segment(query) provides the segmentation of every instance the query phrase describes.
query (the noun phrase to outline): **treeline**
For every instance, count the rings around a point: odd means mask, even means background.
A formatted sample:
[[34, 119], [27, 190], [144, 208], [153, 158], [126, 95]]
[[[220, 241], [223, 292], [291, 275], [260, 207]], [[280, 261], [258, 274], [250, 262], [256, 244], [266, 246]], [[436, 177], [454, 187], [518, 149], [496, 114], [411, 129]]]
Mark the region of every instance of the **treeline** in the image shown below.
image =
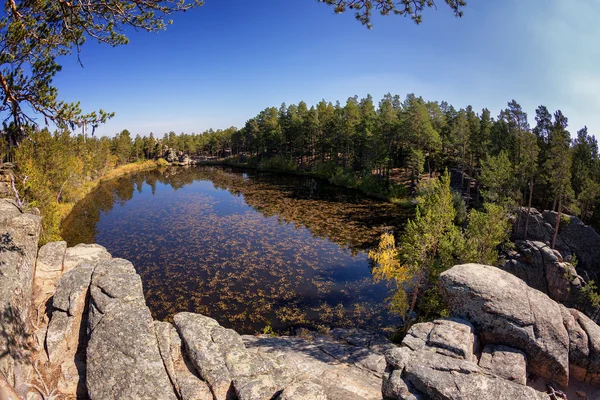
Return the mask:
[[[141, 161], [146, 157], [135, 157], [131, 152], [132, 148], [131, 141], [124, 132], [112, 138], [104, 137], [91, 137], [80, 134], [74, 135], [65, 129], [52, 133], [47, 129], [28, 131], [28, 140], [23, 141], [18, 148], [10, 149], [1, 145], [3, 151], [2, 158], [16, 162], [15, 175], [15, 187], [20, 200], [25, 204], [39, 208], [44, 217], [43, 224], [42, 242], [60, 240], [60, 221], [70, 209], [73, 203], [80, 200], [91, 188], [98, 179], [107, 176], [117, 167], [124, 166], [134, 161]], [[137, 164], [125, 168], [133, 171]]]
[[152, 135], [133, 137], [126, 129], [112, 138], [99, 138], [45, 130], [33, 132], [14, 154], [23, 174], [29, 177], [30, 198], [39, 201], [39, 190], [31, 191], [35, 180], [51, 182], [50, 188], [43, 188], [58, 201], [70, 201], [82, 181], [93, 179], [118, 165], [160, 157], [166, 147], [177, 149], [193, 157], [230, 157], [269, 169], [310, 170], [334, 183], [379, 193], [402, 193], [403, 185], [390, 177], [395, 174], [410, 180], [416, 189], [418, 181], [431, 173], [453, 167], [463, 172], [459, 184], [475, 207], [482, 200], [566, 210], [597, 226], [600, 191], [600, 165], [597, 140], [583, 127], [572, 139], [567, 119], [560, 110], [552, 113], [544, 106], [537, 108], [533, 127], [519, 104], [513, 100], [495, 119], [487, 108], [477, 112], [470, 106], [458, 109], [446, 102], [431, 102], [411, 94], [404, 99], [388, 93], [376, 104], [371, 96], [349, 98], [345, 104], [322, 101], [310, 107], [304, 102], [267, 108], [251, 119], [241, 129], [209, 130], [201, 134], [167, 133], [159, 138]]
[[390, 171], [400, 169], [416, 184], [423, 174], [454, 167], [463, 171], [461, 182], [467, 196], [477, 203], [481, 196], [522, 205], [532, 205], [545, 209], [565, 209], [589, 222], [598, 222], [598, 212], [593, 219], [600, 195], [600, 165], [597, 140], [584, 126], [572, 137], [568, 129], [568, 120], [559, 109], [552, 114], [544, 105], [536, 109], [533, 127], [520, 105], [514, 99], [494, 118], [487, 108], [477, 112], [470, 106], [458, 109], [446, 102], [431, 102], [409, 93], [403, 101], [399, 96], [388, 94], [376, 104], [371, 96], [361, 99], [352, 96], [344, 104], [322, 101], [310, 107], [304, 102], [294, 105], [267, 108], [246, 122], [242, 129], [232, 128], [195, 135], [169, 133], [162, 138], [162, 143], [192, 154], [217, 156], [242, 155], [271, 167], [282, 169], [310, 169], [319, 171], [332, 180], [342, 183], [355, 177], [376, 176], [381, 190], [391, 190]]

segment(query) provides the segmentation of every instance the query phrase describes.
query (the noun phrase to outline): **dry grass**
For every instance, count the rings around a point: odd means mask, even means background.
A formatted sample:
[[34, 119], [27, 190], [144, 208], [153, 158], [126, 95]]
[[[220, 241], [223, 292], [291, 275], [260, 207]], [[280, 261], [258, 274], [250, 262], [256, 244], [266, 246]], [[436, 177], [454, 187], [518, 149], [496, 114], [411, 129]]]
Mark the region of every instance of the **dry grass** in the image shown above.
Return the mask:
[[[84, 197], [95, 189], [101, 182], [112, 179], [135, 172], [157, 168], [158, 166], [157, 162], [153, 160], [149, 160], [145, 161], [126, 164], [115, 168], [109, 171], [98, 179], [93, 180], [85, 183], [81, 191], [81, 198]], [[61, 203], [58, 206], [61, 221], [70, 214], [76, 202], [75, 202]]]

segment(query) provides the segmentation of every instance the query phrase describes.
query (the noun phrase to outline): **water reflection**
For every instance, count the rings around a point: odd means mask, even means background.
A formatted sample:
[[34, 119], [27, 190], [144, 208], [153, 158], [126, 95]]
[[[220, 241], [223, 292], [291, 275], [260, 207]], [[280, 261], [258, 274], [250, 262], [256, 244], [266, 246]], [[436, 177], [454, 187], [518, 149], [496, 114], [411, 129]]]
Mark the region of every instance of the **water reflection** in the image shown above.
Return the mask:
[[261, 330], [267, 325], [280, 332], [296, 327], [356, 326], [386, 331], [396, 322], [388, 312], [385, 302], [391, 291], [384, 283], [373, 283], [365, 250], [376, 244], [381, 231], [400, 228], [405, 220], [402, 210], [392, 205], [367, 198], [357, 192], [342, 189], [311, 178], [266, 174], [213, 167], [193, 167], [147, 171], [105, 182], [78, 204], [63, 224], [63, 236], [70, 246], [83, 242], [103, 244], [114, 256], [130, 259], [143, 279], [146, 299], [155, 318], [168, 319], [177, 312], [186, 310], [208, 314], [225, 326], [249, 333]]

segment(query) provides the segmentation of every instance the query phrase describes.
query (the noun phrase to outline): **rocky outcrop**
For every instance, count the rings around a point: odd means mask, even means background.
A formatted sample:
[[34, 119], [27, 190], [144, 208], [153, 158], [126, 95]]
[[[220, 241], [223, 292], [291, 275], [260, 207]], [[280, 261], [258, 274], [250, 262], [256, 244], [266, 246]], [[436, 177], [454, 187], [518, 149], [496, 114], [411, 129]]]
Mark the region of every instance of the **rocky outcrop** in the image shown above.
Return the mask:
[[64, 273], [72, 269], [81, 263], [87, 262], [88, 263], [93, 264], [99, 261], [111, 259], [111, 256], [105, 248], [97, 244], [79, 244], [66, 250], [63, 265], [63, 273]]
[[83, 351], [87, 340], [86, 333], [86, 316], [88, 292], [94, 265], [86, 264], [82, 264], [62, 275], [52, 302], [53, 310], [46, 337], [46, 346], [49, 362], [60, 366], [60, 376], [58, 385], [63, 393], [77, 393], [78, 389], [80, 394], [85, 394], [85, 381], [79, 377], [84, 373], [85, 363], [85, 355]]
[[474, 327], [467, 321], [455, 318], [453, 319], [442, 319], [427, 323], [416, 324], [411, 327], [402, 341], [403, 345], [415, 351], [427, 348], [438, 353], [448, 356], [469, 361], [476, 360], [475, 352], [478, 350], [478, 340], [474, 333]]
[[515, 399], [526, 400], [548, 400], [549, 396], [531, 388], [502, 378], [489, 372], [472, 362], [443, 355], [432, 351], [424, 350], [413, 351], [405, 347], [393, 349], [386, 356], [388, 366], [382, 387], [383, 397], [389, 399], [415, 400], [426, 399], [448, 399], [511, 400]]
[[241, 337], [235, 331], [221, 327], [214, 319], [199, 314], [187, 313], [179, 313], [174, 316], [174, 323], [181, 336], [188, 354], [200, 377], [207, 382], [216, 400], [224, 400], [235, 394], [239, 399], [254, 400], [271, 398], [278, 392], [284, 389], [294, 379], [287, 370], [253, 352], [247, 350]]
[[504, 264], [502, 268], [523, 280], [530, 286], [546, 294], [552, 299], [569, 307], [575, 307], [581, 303], [582, 291], [586, 284], [585, 280], [579, 275], [573, 265], [565, 261], [557, 250], [552, 250], [548, 244], [541, 242], [520, 240], [515, 243], [516, 251], [510, 253], [509, 258]]
[[20, 370], [30, 344], [26, 343], [29, 330], [29, 313], [32, 295], [32, 288], [38, 243], [41, 226], [41, 217], [36, 209], [23, 213], [12, 200], [0, 199], [0, 351], [0, 369], [10, 383], [22, 391], [23, 380]]
[[39, 249], [37, 258], [34, 281], [34, 304], [36, 309], [47, 301], [55, 293], [57, 283], [63, 272], [63, 263], [67, 247], [67, 243], [63, 241], [46, 243]]
[[[584, 224], [578, 217], [562, 214], [557, 240], [556, 248], [565, 260], [576, 254], [578, 262], [578, 268], [589, 272], [595, 280], [600, 274], [600, 235], [591, 227]], [[515, 240], [524, 239], [548, 243], [552, 243], [556, 223], [557, 213], [553, 211], [543, 211], [542, 213], [532, 208], [528, 216], [528, 209], [524, 207], [519, 210], [518, 218], [513, 230], [513, 236]], [[526, 221], [528, 221], [527, 238], [524, 237]]]
[[453, 315], [471, 321], [483, 342], [491, 344], [503, 344], [523, 351], [527, 356], [529, 369], [539, 376], [554, 380], [566, 387], [569, 379], [569, 366], [568, 362], [569, 342], [568, 334], [563, 325], [560, 306], [546, 295], [526, 285], [523, 281], [512, 275], [497, 268], [474, 264], [468, 264], [455, 267], [441, 274], [440, 283]]
[[181, 340], [174, 326], [167, 322], [161, 322], [155, 321], [154, 325], [160, 352], [164, 364], [172, 384], [179, 398], [183, 400], [213, 400], [213, 396], [207, 383], [201, 380], [185, 353]]
[[120, 259], [98, 262], [92, 276], [90, 291], [91, 296], [89, 314], [89, 341], [87, 347], [87, 367], [86, 380], [89, 396], [93, 399], [176, 399], [159, 351], [153, 320], [144, 300], [141, 279], [130, 262]]
[[526, 356], [523, 352], [507, 346], [499, 345], [486, 345], [483, 349], [479, 362], [479, 366], [492, 373], [504, 379], [518, 383], [525, 386], [527, 381], [526, 360]]
[[385, 360], [383, 352], [394, 347], [390, 342], [380, 336], [357, 330], [334, 329], [329, 335], [312, 334], [302, 338], [285, 336], [275, 337], [266, 335], [254, 336], [242, 336], [246, 347], [272, 363], [283, 366], [298, 381], [310, 381], [320, 386], [329, 400], [381, 399], [381, 381], [385, 368]]

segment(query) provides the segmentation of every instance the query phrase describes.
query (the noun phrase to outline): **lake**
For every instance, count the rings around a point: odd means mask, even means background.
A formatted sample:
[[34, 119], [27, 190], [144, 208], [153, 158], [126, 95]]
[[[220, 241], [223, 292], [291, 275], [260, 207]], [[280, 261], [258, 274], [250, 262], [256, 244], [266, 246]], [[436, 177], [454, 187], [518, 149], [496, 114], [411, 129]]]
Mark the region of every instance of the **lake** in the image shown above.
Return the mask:
[[244, 333], [255, 333], [269, 326], [276, 332], [290, 332], [298, 328], [323, 329], [334, 327], [357, 327], [389, 333], [401, 321], [389, 312], [386, 300], [395, 289], [385, 282], [375, 282], [371, 273], [372, 265], [367, 256], [368, 249], [376, 245], [382, 232], [401, 229], [406, 219], [406, 211], [394, 205], [367, 197], [357, 191], [340, 188], [314, 178], [248, 171], [221, 167], [196, 166], [144, 171], [101, 183], [98, 188], [77, 204], [63, 223], [62, 234], [70, 247], [79, 243], [100, 243], [113, 255], [131, 260], [142, 278], [147, 303], [155, 319], [167, 320], [180, 311], [198, 312], [213, 317], [223, 325]]

